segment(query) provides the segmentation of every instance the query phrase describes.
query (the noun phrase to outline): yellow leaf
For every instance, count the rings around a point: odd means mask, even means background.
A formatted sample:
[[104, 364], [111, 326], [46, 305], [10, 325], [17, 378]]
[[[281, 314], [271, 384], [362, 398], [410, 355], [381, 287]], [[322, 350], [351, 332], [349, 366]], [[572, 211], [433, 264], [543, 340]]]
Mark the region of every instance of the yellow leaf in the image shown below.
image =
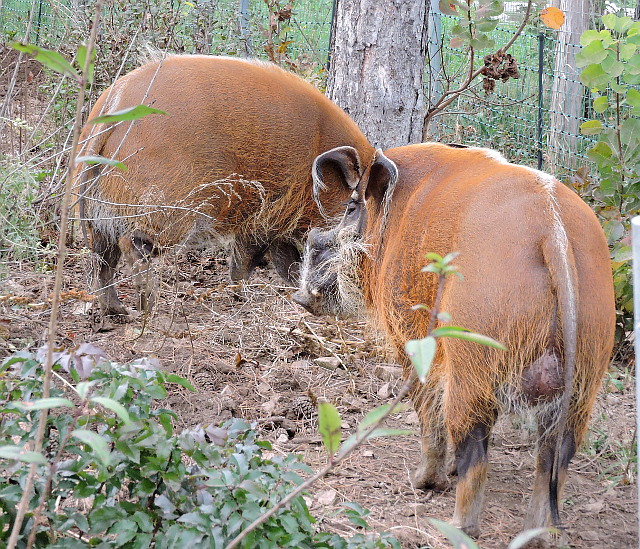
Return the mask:
[[563, 12], [559, 9], [555, 7], [550, 6], [540, 11], [540, 17], [544, 24], [548, 27], [554, 29], [559, 29], [563, 24], [565, 20], [565, 16]]

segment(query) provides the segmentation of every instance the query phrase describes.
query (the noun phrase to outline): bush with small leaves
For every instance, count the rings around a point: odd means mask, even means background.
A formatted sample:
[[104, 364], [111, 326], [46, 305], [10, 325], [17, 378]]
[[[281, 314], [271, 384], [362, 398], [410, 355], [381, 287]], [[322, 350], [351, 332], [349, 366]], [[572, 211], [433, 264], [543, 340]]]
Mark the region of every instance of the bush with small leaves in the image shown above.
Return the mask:
[[631, 270], [630, 219], [640, 211], [640, 92], [638, 88], [640, 81], [640, 22], [634, 22], [630, 17], [608, 14], [601, 17], [603, 28], [586, 30], [579, 40], [583, 47], [576, 57], [577, 66], [582, 69], [580, 77], [583, 84], [590, 89], [593, 97], [593, 109], [598, 117], [581, 124], [581, 132], [586, 135], [598, 135], [598, 141], [588, 152], [590, 159], [596, 164], [599, 178], [581, 191], [589, 200], [602, 221], [604, 230], [610, 246], [618, 313], [618, 339], [624, 338], [625, 334], [633, 329], [633, 295], [631, 281]]
[[[233, 419], [220, 426], [200, 426], [174, 434], [175, 414], [158, 403], [167, 395], [167, 384], [178, 384], [192, 390], [188, 381], [158, 369], [153, 359], [141, 359], [124, 365], [108, 361], [98, 348], [86, 343], [69, 352], [55, 352], [54, 383], [49, 398], [42, 399], [43, 360], [45, 348], [36, 354], [21, 352], [5, 360], [0, 370], [0, 439], [6, 442], [0, 448], [0, 462], [5, 472], [0, 479], [0, 546], [8, 539], [30, 464], [37, 465], [35, 491], [18, 542], [23, 547], [31, 534], [36, 546], [69, 549], [84, 547], [165, 548], [179, 546], [222, 548], [243, 529], [303, 481], [300, 475], [311, 471], [296, 455], [272, 455], [269, 443], [258, 441], [254, 430], [241, 419]], [[301, 494], [243, 540], [241, 547], [277, 548], [281, 547], [372, 548], [399, 547], [396, 541], [385, 535], [358, 534], [349, 539], [319, 532]], [[48, 408], [47, 433], [42, 454], [32, 451], [39, 415]], [[351, 507], [347, 516], [358, 525], [366, 526], [362, 509]]]

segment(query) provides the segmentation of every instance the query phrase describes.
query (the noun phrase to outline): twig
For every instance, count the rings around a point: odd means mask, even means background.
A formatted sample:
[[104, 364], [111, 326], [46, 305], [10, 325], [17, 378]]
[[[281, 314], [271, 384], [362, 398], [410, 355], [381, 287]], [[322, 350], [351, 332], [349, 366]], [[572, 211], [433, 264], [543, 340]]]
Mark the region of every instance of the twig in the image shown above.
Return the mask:
[[[484, 66], [473, 71], [473, 64], [474, 48], [470, 47], [471, 56], [469, 73], [466, 79], [457, 89], [444, 92], [442, 96], [438, 99], [433, 107], [426, 113], [423, 127], [427, 128], [431, 119], [442, 111], [454, 101], [458, 98], [458, 96], [468, 88], [472, 81], [482, 73]], [[529, 0], [527, 6], [524, 18], [521, 25], [509, 41], [505, 46], [497, 50], [497, 53], [505, 53], [512, 46], [516, 39], [520, 36], [530, 17], [533, 0]]]
[[398, 394], [391, 403], [388, 409], [379, 420], [370, 426], [357, 437], [355, 444], [338, 453], [335, 459], [306, 480], [279, 502], [265, 513], [259, 517], [248, 526], [235, 538], [231, 542], [226, 549], [232, 549], [238, 546], [241, 542], [249, 533], [262, 524], [301, 493], [307, 489], [318, 480], [326, 475], [340, 463], [346, 459], [354, 450], [367, 440], [371, 433], [390, 415], [395, 412], [396, 407], [409, 392], [415, 380], [415, 374], [412, 374], [405, 382]]
[[[93, 25], [87, 47], [87, 53], [79, 87], [72, 146], [69, 160], [69, 164], [61, 206], [61, 215], [56, 272], [52, 298], [51, 313], [48, 332], [48, 346], [45, 367], [45, 376], [43, 384], [43, 398], [49, 398], [52, 373], [54, 341], [57, 328], [60, 294], [66, 249], [66, 230], [68, 223], [71, 192], [76, 152], [80, 132], [81, 118], [84, 101], [84, 95], [91, 59], [90, 53], [94, 47], [100, 15], [102, 10], [102, 0], [97, 0]], [[24, 518], [30, 501], [38, 464], [32, 463], [27, 478], [9, 540], [6, 549], [15, 549]], [[39, 423], [34, 446], [34, 452], [40, 453], [42, 449], [48, 414], [48, 409], [40, 411]]]

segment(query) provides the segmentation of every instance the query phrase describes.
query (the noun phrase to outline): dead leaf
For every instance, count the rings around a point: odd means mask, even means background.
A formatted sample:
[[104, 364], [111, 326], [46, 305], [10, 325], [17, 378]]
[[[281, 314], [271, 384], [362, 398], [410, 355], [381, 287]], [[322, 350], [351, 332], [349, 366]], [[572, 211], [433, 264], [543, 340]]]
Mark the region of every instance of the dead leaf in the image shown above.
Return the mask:
[[550, 6], [540, 11], [540, 18], [545, 25], [550, 28], [555, 29], [559, 29], [563, 25], [565, 20], [565, 16], [563, 11], [556, 7]]
[[333, 504], [336, 498], [337, 494], [336, 490], [330, 489], [317, 493], [316, 500], [319, 505], [326, 506]]
[[243, 364], [247, 362], [247, 360], [243, 358], [239, 352], [236, 354], [234, 363], [236, 368], [240, 367]]
[[378, 393], [377, 391], [377, 396], [382, 399], [386, 399], [389, 397], [390, 393], [390, 384], [391, 383], [387, 382], [379, 388]]
[[280, 395], [276, 395], [266, 402], [265, 402], [260, 405], [261, 407], [267, 415], [273, 415], [278, 403], [280, 399]]

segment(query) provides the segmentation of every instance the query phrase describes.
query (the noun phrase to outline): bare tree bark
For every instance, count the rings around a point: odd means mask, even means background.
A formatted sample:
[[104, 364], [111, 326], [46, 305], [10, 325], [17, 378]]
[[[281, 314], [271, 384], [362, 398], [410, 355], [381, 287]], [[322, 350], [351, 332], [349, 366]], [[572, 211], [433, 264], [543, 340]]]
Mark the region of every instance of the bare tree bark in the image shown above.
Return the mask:
[[564, 12], [566, 20], [559, 32], [555, 50], [553, 87], [551, 91], [550, 114], [550, 131], [549, 142], [551, 171], [555, 171], [565, 160], [575, 156], [578, 140], [579, 128], [582, 111], [584, 88], [579, 79], [579, 72], [576, 67], [575, 57], [580, 48], [579, 41], [581, 33], [587, 29], [589, 24], [590, 0], [554, 0], [553, 4]]
[[338, 0], [335, 11], [333, 39], [331, 46], [331, 61], [327, 86], [327, 95], [353, 118], [373, 145], [384, 149], [422, 141], [425, 106], [423, 87], [423, 77], [426, 65], [428, 1], [422, 0]]

